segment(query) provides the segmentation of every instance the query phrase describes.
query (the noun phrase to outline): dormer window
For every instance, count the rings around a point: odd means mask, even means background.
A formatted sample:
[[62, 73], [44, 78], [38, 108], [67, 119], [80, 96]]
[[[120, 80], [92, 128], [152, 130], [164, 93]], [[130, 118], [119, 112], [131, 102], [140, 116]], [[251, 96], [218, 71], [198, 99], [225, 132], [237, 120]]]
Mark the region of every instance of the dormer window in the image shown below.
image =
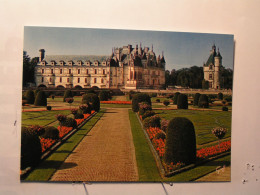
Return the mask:
[[90, 61], [86, 61], [86, 65], [89, 66], [90, 66]]
[[73, 61], [71, 60], [68, 62], [69, 66], [72, 66], [73, 65]]
[[62, 66], [64, 65], [64, 61], [61, 60], [60, 63], [61, 67]]
[[98, 61], [95, 61], [94, 64], [96, 66], [98, 66]]
[[53, 66], [55, 66], [55, 61], [53, 59], [51, 62], [52, 67]]
[[47, 62], [43, 61], [41, 62], [44, 67], [46, 64], [46, 63]]
[[82, 61], [80, 59], [78, 62], [79, 67], [80, 66], [82, 66]]

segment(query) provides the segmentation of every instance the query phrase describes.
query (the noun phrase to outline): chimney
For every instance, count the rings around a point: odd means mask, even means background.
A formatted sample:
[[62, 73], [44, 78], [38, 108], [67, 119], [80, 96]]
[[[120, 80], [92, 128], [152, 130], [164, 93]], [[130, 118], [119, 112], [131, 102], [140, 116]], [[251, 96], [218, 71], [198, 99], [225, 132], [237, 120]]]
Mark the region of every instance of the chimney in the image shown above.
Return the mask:
[[41, 49], [39, 50], [40, 54], [39, 61], [42, 61], [45, 57], [45, 50], [43, 49]]

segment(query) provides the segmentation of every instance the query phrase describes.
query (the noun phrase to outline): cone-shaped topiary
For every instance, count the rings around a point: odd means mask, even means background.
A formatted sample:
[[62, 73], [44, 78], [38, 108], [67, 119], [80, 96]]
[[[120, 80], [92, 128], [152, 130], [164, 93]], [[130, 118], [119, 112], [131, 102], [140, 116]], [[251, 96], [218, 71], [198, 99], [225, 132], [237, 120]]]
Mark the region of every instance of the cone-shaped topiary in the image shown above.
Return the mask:
[[137, 93], [139, 94], [135, 94], [132, 99], [132, 109], [134, 112], [138, 112], [139, 110], [139, 103], [144, 102], [145, 102], [151, 106], [152, 105], [151, 103], [151, 99], [149, 95], [144, 93]]
[[169, 163], [173, 162], [174, 164], [180, 162], [185, 164], [186, 165], [193, 163], [195, 163], [196, 159], [196, 141], [195, 132], [193, 124], [189, 119], [182, 117], [176, 117], [171, 120], [167, 128], [166, 135], [165, 157], [165, 163]]
[[33, 167], [37, 165], [40, 161], [42, 153], [42, 150], [40, 140], [37, 134], [28, 128], [22, 127], [21, 136], [21, 169], [24, 169], [28, 167]]
[[93, 109], [98, 112], [100, 109], [100, 102], [99, 98], [96, 94], [90, 93], [86, 94], [85, 93], [82, 97], [82, 104], [90, 104], [92, 108]]
[[36, 98], [35, 99], [34, 105], [37, 106], [47, 106], [47, 98], [44, 91], [39, 91], [37, 94]]
[[187, 95], [183, 94], [179, 94], [177, 104], [177, 108], [180, 109], [188, 109], [188, 100]]
[[180, 92], [176, 92], [174, 95], [173, 100], [173, 104], [177, 105], [178, 97], [180, 94]]
[[70, 90], [66, 90], [64, 94], [63, 101], [64, 103], [66, 100], [66, 98], [72, 98], [73, 96], [72, 91]]
[[209, 103], [208, 96], [204, 94], [202, 94], [199, 99], [198, 106], [201, 108], [208, 108], [209, 107]]
[[27, 103], [30, 104], [34, 104], [35, 99], [34, 92], [32, 90], [28, 90], [25, 95], [26, 97]]
[[219, 92], [221, 93], [218, 93], [217, 97], [219, 100], [223, 100], [223, 93]]
[[201, 94], [200, 93], [196, 93], [194, 97], [193, 105], [196, 106], [198, 106], [199, 98]]

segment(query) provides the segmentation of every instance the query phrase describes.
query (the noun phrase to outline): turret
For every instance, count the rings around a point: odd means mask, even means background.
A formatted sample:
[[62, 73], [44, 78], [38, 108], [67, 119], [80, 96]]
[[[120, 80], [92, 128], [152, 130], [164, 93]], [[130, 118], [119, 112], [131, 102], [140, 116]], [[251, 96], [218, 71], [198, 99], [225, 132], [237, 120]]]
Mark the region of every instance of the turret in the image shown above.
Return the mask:
[[39, 61], [42, 61], [45, 57], [45, 50], [43, 49], [41, 49], [39, 50], [40, 54]]

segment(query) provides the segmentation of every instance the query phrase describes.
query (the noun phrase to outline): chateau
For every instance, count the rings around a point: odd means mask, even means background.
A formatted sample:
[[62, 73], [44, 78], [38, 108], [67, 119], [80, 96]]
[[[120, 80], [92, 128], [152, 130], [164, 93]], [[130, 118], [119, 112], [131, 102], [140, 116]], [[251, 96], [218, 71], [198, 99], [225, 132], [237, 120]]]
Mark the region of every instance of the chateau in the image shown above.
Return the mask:
[[216, 48], [215, 43], [212, 47], [212, 50], [210, 51], [210, 55], [206, 63], [203, 64], [204, 78], [205, 80], [209, 82], [209, 88], [215, 89], [219, 89], [222, 88], [222, 84], [221, 73], [223, 67], [222, 64], [222, 57], [218, 49], [217, 53], [216, 50]]
[[104, 88], [118, 88], [127, 89], [150, 88], [163, 88], [165, 84], [165, 61], [163, 53], [157, 57], [153, 51], [153, 45], [151, 50], [147, 47], [142, 48], [141, 44], [133, 49], [132, 45], [124, 46], [120, 48], [113, 48], [111, 56], [77, 55], [79, 56], [65, 55], [45, 55], [45, 50], [40, 48], [40, 54], [39, 61], [35, 69], [35, 78], [37, 87], [55, 87], [74, 88], [72, 87], [87, 88], [95, 87]]

